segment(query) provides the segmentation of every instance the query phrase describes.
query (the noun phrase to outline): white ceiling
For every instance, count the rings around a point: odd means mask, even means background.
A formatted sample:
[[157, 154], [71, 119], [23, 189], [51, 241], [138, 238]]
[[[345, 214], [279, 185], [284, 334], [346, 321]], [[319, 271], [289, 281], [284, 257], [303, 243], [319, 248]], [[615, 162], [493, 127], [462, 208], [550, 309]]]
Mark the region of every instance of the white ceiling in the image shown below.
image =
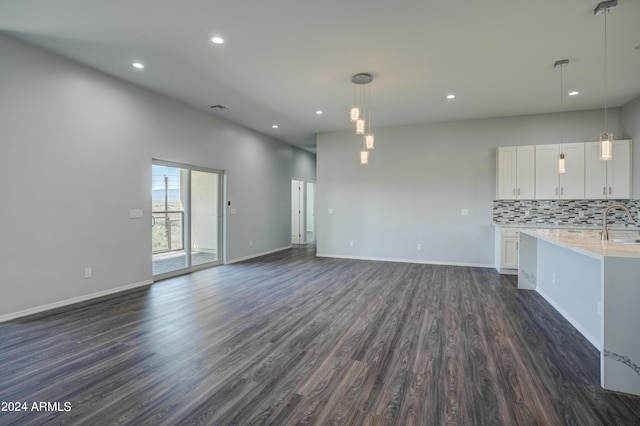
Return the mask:
[[[371, 87], [372, 126], [384, 126], [552, 112], [560, 111], [560, 72], [552, 66], [559, 59], [571, 60], [564, 70], [564, 91], [580, 90], [579, 97], [565, 97], [565, 111], [598, 108], [604, 106], [604, 15], [594, 16], [595, 0], [395, 0], [0, 0], [0, 31], [55, 52], [102, 71], [284, 141], [313, 150], [315, 143], [314, 133], [349, 129], [348, 110], [353, 100], [352, 74], [366, 71], [376, 76]], [[619, 0], [616, 8], [607, 16], [607, 77], [608, 106], [621, 106], [640, 95], [640, 50], [634, 48], [640, 44], [640, 0]], [[209, 38], [218, 34], [226, 40], [223, 45], [212, 44]], [[146, 64], [141, 72], [131, 67], [133, 60]], [[229, 109], [215, 112], [209, 107], [218, 103]], [[449, 92], [457, 95], [454, 101], [444, 99]], [[319, 108], [325, 112], [321, 117], [314, 113]]]

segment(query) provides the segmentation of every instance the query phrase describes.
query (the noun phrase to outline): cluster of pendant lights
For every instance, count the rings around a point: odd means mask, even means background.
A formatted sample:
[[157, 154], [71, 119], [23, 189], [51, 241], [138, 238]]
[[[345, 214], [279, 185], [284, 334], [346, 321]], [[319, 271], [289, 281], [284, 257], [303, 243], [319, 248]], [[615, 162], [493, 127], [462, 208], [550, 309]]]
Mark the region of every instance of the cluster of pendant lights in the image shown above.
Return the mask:
[[[600, 135], [600, 140], [599, 159], [603, 161], [608, 161], [612, 159], [612, 148], [613, 134], [607, 130], [607, 22], [606, 24], [607, 15], [617, 4], [617, 0], [610, 0], [599, 3], [594, 10], [594, 15], [604, 15], [604, 126], [605, 130]], [[560, 68], [560, 83], [561, 105], [561, 122], [563, 121], [563, 86], [562, 71], [563, 65], [569, 64], [569, 59], [557, 60], [553, 67]], [[558, 169], [559, 173], [566, 173], [565, 153], [561, 153], [558, 164]], [[561, 123], [561, 136], [560, 139], [562, 144], [562, 125]]]
[[[363, 147], [360, 153], [360, 164], [364, 165], [368, 164], [369, 156], [369, 152], [375, 149], [375, 140], [374, 135], [371, 131], [371, 107], [370, 109], [371, 93], [370, 84], [373, 80], [373, 75], [366, 73], [360, 73], [354, 75], [351, 80], [354, 85], [354, 105], [350, 110], [349, 118], [352, 123], [355, 123], [355, 134], [363, 136]], [[365, 100], [367, 105], [366, 114], [364, 108]], [[365, 86], [368, 87], [365, 94]]]

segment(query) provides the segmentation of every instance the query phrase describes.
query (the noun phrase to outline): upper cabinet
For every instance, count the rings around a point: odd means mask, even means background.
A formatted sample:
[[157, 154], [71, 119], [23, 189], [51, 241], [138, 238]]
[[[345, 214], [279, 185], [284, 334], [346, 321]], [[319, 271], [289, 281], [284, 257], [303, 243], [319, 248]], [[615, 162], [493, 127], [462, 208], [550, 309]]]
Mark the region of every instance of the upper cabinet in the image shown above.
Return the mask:
[[534, 199], [535, 193], [535, 146], [531, 145], [529, 146], [507, 147], [501, 147], [497, 149], [497, 199]]
[[[568, 144], [536, 145], [535, 176], [535, 183], [536, 199], [582, 199], [585, 195], [585, 143], [572, 143]], [[559, 160], [561, 154], [564, 155], [566, 173], [559, 173]]]
[[613, 142], [613, 156], [612, 160], [606, 161], [599, 160], [599, 142], [590, 142], [585, 144], [586, 149], [585, 180], [585, 198], [590, 199], [626, 199], [631, 198], [631, 183], [632, 179], [631, 170], [631, 163], [632, 159], [631, 150], [631, 140], [618, 140]]
[[[631, 183], [632, 140], [619, 140], [613, 142], [613, 160], [601, 161], [599, 157], [599, 142], [558, 144], [514, 147], [501, 147], [497, 149], [497, 199], [513, 200], [520, 199], [631, 199], [632, 188]], [[566, 173], [558, 173], [560, 154], [564, 154]]]

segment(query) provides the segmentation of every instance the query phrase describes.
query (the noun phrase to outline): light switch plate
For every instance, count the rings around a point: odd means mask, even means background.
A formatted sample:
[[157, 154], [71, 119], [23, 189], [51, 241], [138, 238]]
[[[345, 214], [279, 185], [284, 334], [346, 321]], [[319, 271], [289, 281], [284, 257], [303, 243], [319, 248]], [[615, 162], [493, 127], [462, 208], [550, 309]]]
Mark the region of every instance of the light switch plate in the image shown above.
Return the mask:
[[333, 208], [329, 208], [328, 211], [329, 214], [334, 214], [334, 210]]
[[463, 216], [467, 216], [469, 214], [469, 210], [467, 209], [462, 209], [461, 211], [461, 215]]
[[129, 218], [134, 219], [138, 219], [143, 217], [143, 210], [141, 209], [130, 209], [129, 214]]
[[230, 213], [231, 215], [235, 215], [237, 212], [235, 208], [231, 208], [233, 209], [230, 209]]

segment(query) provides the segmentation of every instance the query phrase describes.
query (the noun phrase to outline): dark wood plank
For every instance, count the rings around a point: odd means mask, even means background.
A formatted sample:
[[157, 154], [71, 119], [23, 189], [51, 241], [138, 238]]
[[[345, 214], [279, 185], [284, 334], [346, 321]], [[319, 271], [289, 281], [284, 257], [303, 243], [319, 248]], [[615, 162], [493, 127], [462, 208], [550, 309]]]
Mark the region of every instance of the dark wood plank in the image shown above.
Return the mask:
[[515, 277], [499, 275], [492, 269], [317, 258], [312, 246], [292, 249], [237, 264], [222, 266], [159, 282], [145, 288], [0, 324], [0, 401], [71, 402], [72, 411], [0, 412], [0, 424], [150, 424], [274, 425], [305, 424], [378, 425], [515, 424], [640, 425], [640, 397], [605, 391], [599, 387], [599, 353], [537, 293], [516, 290]]

